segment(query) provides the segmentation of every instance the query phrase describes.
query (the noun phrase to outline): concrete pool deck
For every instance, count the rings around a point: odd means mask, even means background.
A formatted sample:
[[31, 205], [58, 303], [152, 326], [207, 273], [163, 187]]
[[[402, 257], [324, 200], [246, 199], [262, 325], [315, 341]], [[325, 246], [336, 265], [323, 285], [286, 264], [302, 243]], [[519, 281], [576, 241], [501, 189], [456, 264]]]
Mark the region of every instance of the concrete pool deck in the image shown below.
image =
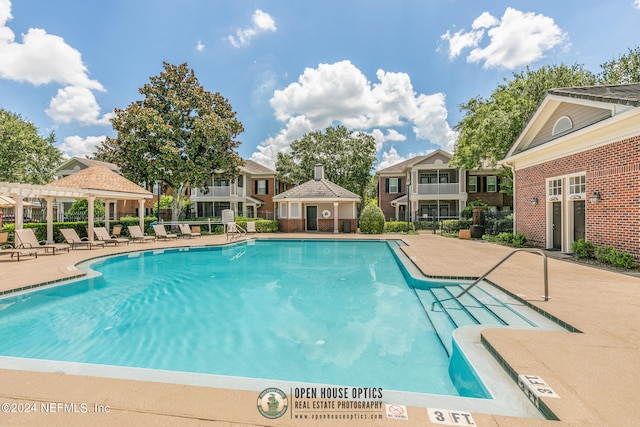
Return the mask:
[[[540, 376], [560, 397], [541, 399], [561, 421], [549, 421], [472, 413], [478, 426], [623, 426], [640, 424], [640, 408], [637, 404], [640, 386], [640, 278], [552, 258], [548, 259], [550, 300], [543, 301], [542, 258], [536, 254], [518, 253], [487, 277], [492, 282], [574, 327], [582, 333], [488, 329], [482, 333], [485, 342], [515, 373]], [[340, 420], [294, 420], [286, 415], [272, 420], [261, 416], [256, 407], [258, 392], [65, 374], [57, 372], [45, 373], [11, 369], [0, 364], [0, 403], [8, 403], [0, 413], [0, 425], [45, 425], [49, 426], [90, 425], [282, 426], [289, 425], [321, 426], [346, 425], [415, 426], [432, 425], [425, 407], [408, 407], [408, 420], [389, 419], [348, 421]], [[452, 276], [479, 277], [513, 249], [486, 242], [452, 239], [431, 234], [382, 236], [317, 234], [258, 234], [272, 238], [386, 238], [403, 240], [407, 245], [401, 248], [423, 273], [430, 276]], [[40, 255], [38, 259], [26, 258], [19, 263], [0, 256], [0, 292], [66, 278], [82, 273], [73, 267], [84, 259], [128, 251], [180, 246], [225, 244], [225, 236], [205, 236], [200, 239], [181, 239], [177, 241], [145, 243], [91, 250], [81, 249], [57, 255]], [[34, 403], [38, 412], [6, 412], [5, 408], [24, 409]], [[52, 409], [48, 414], [42, 411], [43, 406]]]

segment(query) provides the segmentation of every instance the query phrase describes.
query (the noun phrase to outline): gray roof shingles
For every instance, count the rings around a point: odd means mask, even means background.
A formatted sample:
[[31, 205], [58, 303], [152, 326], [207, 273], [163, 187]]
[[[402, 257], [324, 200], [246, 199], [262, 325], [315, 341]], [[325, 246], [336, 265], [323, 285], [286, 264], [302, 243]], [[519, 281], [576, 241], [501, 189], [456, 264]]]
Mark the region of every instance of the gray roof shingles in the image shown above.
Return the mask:
[[573, 87], [549, 89], [548, 93], [553, 95], [583, 99], [618, 104], [636, 106], [640, 106], [640, 83], [628, 83], [630, 84], [608, 85]]
[[330, 181], [325, 179], [319, 180], [311, 180], [273, 197], [273, 201], [289, 199], [355, 199], [360, 200], [360, 196]]

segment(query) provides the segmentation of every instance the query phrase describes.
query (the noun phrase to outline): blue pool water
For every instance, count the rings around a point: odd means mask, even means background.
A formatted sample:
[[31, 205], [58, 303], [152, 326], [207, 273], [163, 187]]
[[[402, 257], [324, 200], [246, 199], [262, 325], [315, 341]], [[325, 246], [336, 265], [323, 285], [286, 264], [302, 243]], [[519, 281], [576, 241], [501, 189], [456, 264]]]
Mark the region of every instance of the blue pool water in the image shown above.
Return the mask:
[[97, 276], [0, 300], [0, 355], [7, 356], [294, 381], [354, 386], [437, 394], [488, 397], [479, 384], [460, 389], [460, 383], [476, 382], [474, 374], [449, 375], [450, 361], [448, 351], [425, 312], [426, 303], [409, 284], [389, 245], [382, 241], [329, 241], [257, 240], [223, 247], [188, 248], [132, 253], [101, 259], [91, 263], [91, 269], [100, 272]]

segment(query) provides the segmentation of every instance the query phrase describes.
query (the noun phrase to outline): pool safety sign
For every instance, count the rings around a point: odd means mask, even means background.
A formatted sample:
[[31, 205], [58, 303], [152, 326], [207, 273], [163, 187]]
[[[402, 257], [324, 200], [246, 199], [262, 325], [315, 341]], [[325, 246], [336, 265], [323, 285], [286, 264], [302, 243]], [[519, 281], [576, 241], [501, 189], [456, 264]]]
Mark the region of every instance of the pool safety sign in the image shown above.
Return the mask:
[[427, 408], [427, 410], [430, 422], [434, 424], [438, 424], [458, 426], [476, 426], [476, 425], [471, 413], [464, 411], [459, 411], [443, 409]]
[[387, 418], [391, 419], [395, 419], [408, 420], [408, 416], [407, 409], [405, 405], [385, 404], [386, 414]]
[[528, 398], [533, 402], [536, 407], [539, 407], [539, 398], [544, 397], [559, 398], [560, 396], [543, 380], [539, 376], [531, 375], [526, 375], [520, 374], [518, 378], [518, 385]]

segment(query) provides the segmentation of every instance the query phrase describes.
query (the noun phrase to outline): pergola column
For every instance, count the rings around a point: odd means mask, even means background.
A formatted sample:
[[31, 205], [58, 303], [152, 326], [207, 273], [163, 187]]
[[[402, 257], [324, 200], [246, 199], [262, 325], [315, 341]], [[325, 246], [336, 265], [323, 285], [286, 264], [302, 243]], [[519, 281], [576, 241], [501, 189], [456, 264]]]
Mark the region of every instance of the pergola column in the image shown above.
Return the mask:
[[24, 220], [23, 219], [24, 215], [23, 200], [23, 196], [16, 194], [12, 196], [16, 203], [14, 213], [15, 229], [22, 229]]
[[108, 199], [104, 201], [105, 203], [105, 228], [108, 230], [110, 230], [110, 202], [112, 202]]
[[53, 241], [53, 209], [55, 197], [46, 197], [46, 210], [47, 232], [47, 241]]
[[88, 227], [87, 232], [89, 240], [89, 241], [93, 241], [94, 229], [94, 208], [95, 196], [89, 196], [88, 198], [87, 196], [88, 206]]
[[[139, 206], [139, 225], [144, 234], [144, 207], [145, 199], [140, 199], [138, 200]], [[160, 206], [159, 203], [158, 206]]]
[[333, 204], [334, 208], [334, 234], [336, 234], [339, 232], [338, 229], [338, 221], [339, 223], [338, 214], [338, 208], [339, 204], [338, 202], [334, 202]]

